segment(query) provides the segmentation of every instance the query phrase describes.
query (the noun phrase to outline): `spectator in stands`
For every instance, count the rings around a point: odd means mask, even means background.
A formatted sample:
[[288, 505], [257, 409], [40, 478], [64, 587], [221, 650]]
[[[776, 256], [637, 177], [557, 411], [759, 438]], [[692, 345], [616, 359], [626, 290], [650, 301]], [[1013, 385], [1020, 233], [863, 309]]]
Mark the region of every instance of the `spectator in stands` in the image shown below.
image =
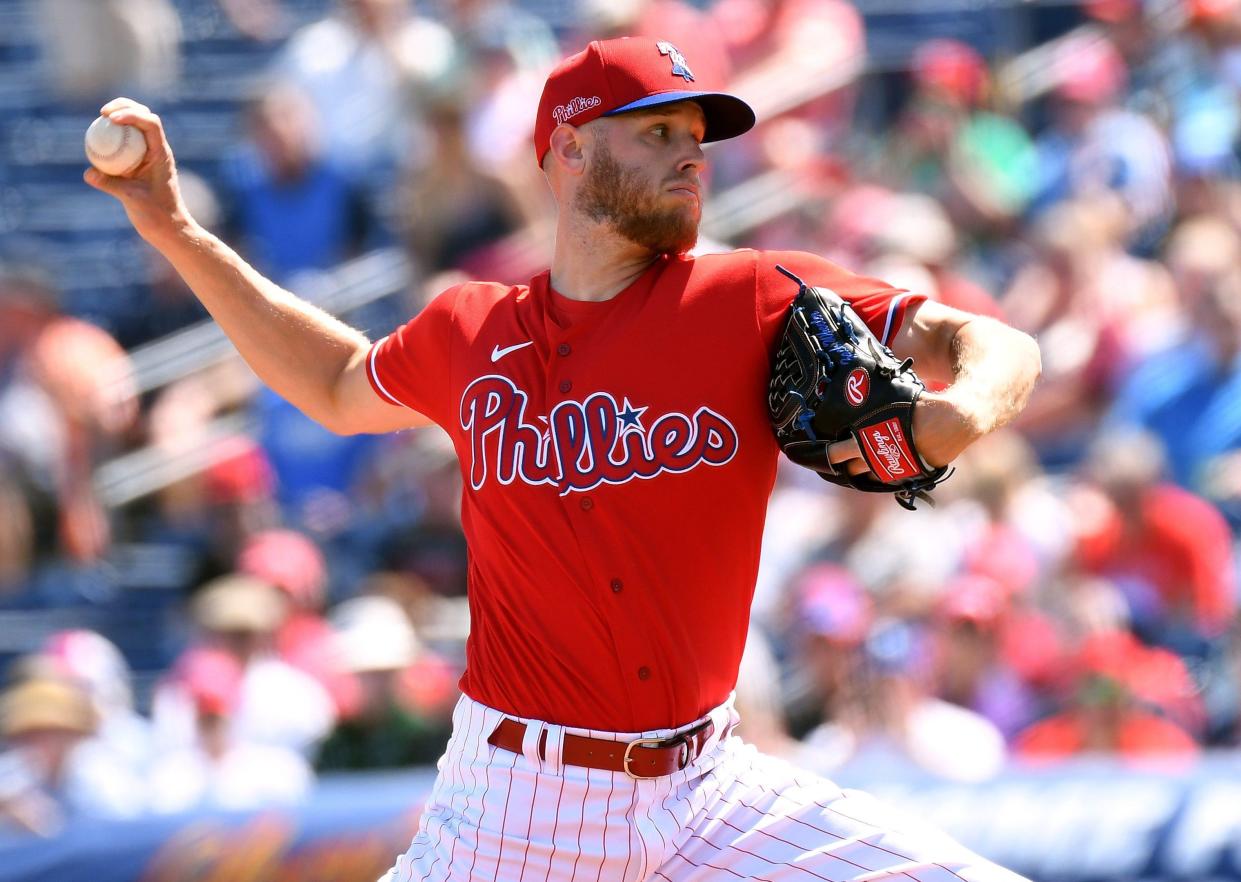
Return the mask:
[[339, 126], [338, 111], [322, 119], [302, 89], [284, 81], [263, 86], [245, 109], [247, 142], [226, 162], [220, 196], [225, 206], [224, 227], [253, 265], [278, 283], [285, 284], [300, 271], [329, 268], [361, 252], [376, 223], [363, 191], [324, 142], [326, 130]]
[[1068, 38], [1055, 48], [1054, 65], [1053, 124], [1036, 139], [1039, 168], [1033, 209], [1038, 213], [1063, 200], [1109, 190], [1122, 198], [1125, 226], [1123, 240], [1148, 248], [1165, 232], [1173, 207], [1171, 150], [1165, 137], [1150, 119], [1118, 105], [1128, 77], [1124, 62], [1113, 45], [1100, 34], [1082, 33]]
[[180, 71], [181, 24], [175, 5], [171, 0], [40, 0], [32, 5], [37, 10], [40, 36], [44, 47], [44, 67], [60, 99], [73, 104], [94, 106], [119, 94], [156, 96], [167, 93], [176, 84]]
[[1154, 759], [1191, 761], [1200, 751], [1191, 735], [1159, 712], [1160, 704], [1175, 702], [1192, 693], [1192, 683], [1183, 663], [1173, 653], [1145, 648], [1127, 632], [1115, 631], [1093, 635], [1084, 642], [1066, 673], [1070, 681], [1069, 708], [1036, 723], [1018, 735], [1014, 745], [1015, 754], [1025, 759], [1047, 761], [1085, 754], [1109, 754], [1128, 760]]
[[518, 229], [525, 222], [518, 196], [494, 167], [481, 163], [469, 149], [466, 138], [466, 109], [458, 99], [435, 101], [429, 108], [427, 118], [431, 141], [430, 157], [424, 166], [411, 170], [405, 179], [401, 200], [401, 226], [411, 254], [422, 272], [429, 274], [461, 266], [473, 254]]
[[5, 749], [0, 755], [0, 827], [47, 836], [56, 835], [66, 822], [87, 818], [121, 818], [137, 816], [146, 800], [140, 781], [131, 775], [123, 763], [95, 738], [97, 723], [88, 694], [70, 681], [38, 675], [18, 682], [0, 695], [0, 735]]
[[[867, 262], [859, 265], [863, 274], [887, 280], [896, 287], [905, 288], [956, 308], [1004, 320], [1003, 311], [992, 295], [957, 269], [958, 235], [953, 223], [939, 203], [927, 195], [916, 193], [886, 193], [872, 191], [877, 204], [870, 220], [874, 227], [854, 231], [861, 258]], [[835, 239], [835, 225], [849, 225], [849, 219], [839, 207], [829, 218], [828, 240]]]
[[869, 630], [856, 664], [843, 681], [840, 695], [825, 723], [806, 735], [798, 762], [840, 780], [852, 775], [891, 775], [897, 769], [956, 780], [977, 781], [993, 777], [1003, 767], [1006, 752], [1003, 736], [995, 726], [979, 714], [929, 696], [925, 679], [927, 668], [925, 634], [909, 622], [881, 619]]
[[402, 520], [390, 525], [381, 555], [387, 569], [410, 574], [423, 581], [436, 595], [446, 598], [463, 598], [466, 594], [469, 564], [460, 519], [461, 473], [455, 451], [447, 434], [434, 426], [414, 432], [402, 449], [397, 447], [383, 465], [385, 471], [381, 480], [389, 494], [407, 481], [415, 488], [413, 519], [406, 512]]
[[[231, 731], [238, 741], [286, 748], [308, 756], [330, 730], [335, 718], [331, 697], [314, 678], [277, 657], [272, 644], [286, 610], [276, 588], [251, 576], [232, 574], [216, 579], [200, 588], [191, 604], [194, 621], [202, 636], [190, 653], [202, 647], [230, 654], [242, 672], [237, 703], [229, 717]], [[194, 744], [197, 720], [191, 678], [194, 655], [186, 654], [156, 688], [152, 702], [152, 717], [158, 742], [167, 750]]]
[[845, 569], [829, 562], [808, 566], [792, 580], [791, 626], [787, 629], [785, 642], [793, 654], [787, 700], [790, 729], [795, 735], [802, 735], [829, 720], [842, 701], [856, 667], [862, 644], [874, 620], [873, 604], [862, 585]]
[[[287, 284], [301, 271], [329, 269], [374, 243], [378, 222], [354, 172], [344, 168], [324, 138], [325, 130], [305, 93], [287, 82], [265, 86], [247, 108], [249, 143], [228, 162], [220, 195], [226, 207], [226, 224], [251, 261], [276, 282]], [[315, 524], [325, 533], [335, 532], [348, 514], [347, 492], [375, 442], [368, 436], [340, 437], [323, 430], [278, 396], [265, 389], [258, 390], [254, 405], [261, 423], [260, 440], [275, 471], [277, 495], [289, 521], [297, 525]], [[339, 110], [326, 117], [339, 127]]]
[[194, 737], [191, 743], [160, 756], [153, 764], [151, 775], [151, 810], [164, 814], [194, 810], [247, 810], [269, 806], [294, 804], [305, 798], [313, 783], [313, 772], [304, 757], [291, 748], [247, 740], [231, 722], [242, 704], [244, 671], [236, 656], [224, 650], [203, 647], [192, 650], [181, 659], [179, 667], [180, 681], [192, 706], [194, 718]]
[[1020, 617], [1013, 616], [1006, 587], [992, 578], [968, 574], [944, 586], [933, 622], [935, 693], [944, 700], [979, 713], [993, 723], [1008, 739], [1032, 722], [1043, 709], [1038, 696], [1003, 654], [1006, 628], [1020, 627]]
[[346, 672], [341, 670], [334, 655], [332, 629], [322, 614], [326, 601], [328, 575], [326, 562], [320, 549], [308, 536], [293, 530], [265, 530], [250, 537], [238, 556], [236, 568], [239, 573], [255, 577], [278, 588], [286, 609], [274, 638], [274, 648], [279, 657], [315, 678], [331, 695], [338, 714], [348, 713], [356, 702], [355, 687]]
[[335, 632], [335, 655], [342, 667], [354, 676], [360, 689], [360, 701], [349, 716], [341, 720], [321, 748], [315, 765], [322, 770], [383, 768], [432, 763], [442, 753], [451, 730], [452, 709], [460, 694], [456, 685], [459, 672], [423, 647], [399, 603], [383, 596], [364, 596], [347, 600], [331, 612], [331, 619]]
[[941, 200], [953, 221], [968, 230], [991, 236], [1009, 227], [1025, 208], [1033, 194], [1036, 160], [1032, 141], [1021, 126], [1006, 115], [988, 109], [991, 86], [987, 63], [979, 52], [967, 44], [953, 39], [933, 39], [919, 46], [913, 56], [910, 70], [913, 88], [887, 140], [888, 149], [875, 173], [895, 186], [932, 195]]
[[421, 100], [426, 93], [439, 88], [455, 74], [458, 53], [452, 33], [436, 21], [414, 14], [410, 0], [337, 0], [335, 13], [294, 33], [274, 65], [276, 75], [295, 84], [307, 94], [320, 120], [332, 120], [322, 131], [324, 152], [346, 163], [350, 172], [381, 187], [391, 183], [393, 169], [406, 162], [417, 164], [424, 155], [425, 146], [421, 132]]
[[1045, 356], [1043, 378], [1019, 424], [1047, 463], [1060, 466], [1078, 459], [1128, 364], [1163, 345], [1176, 332], [1178, 305], [1168, 272], [1157, 263], [1132, 256], [1123, 249], [1130, 216], [1122, 201], [1105, 193], [1060, 203], [1039, 218], [1031, 234], [1038, 256], [1019, 268], [1002, 299], [1011, 322], [1040, 338]]
[[153, 741], [150, 723], [135, 711], [131, 672], [128, 664], [118, 648], [104, 636], [93, 631], [79, 629], [56, 632], [47, 639], [39, 656], [56, 675], [73, 681], [87, 692], [97, 724], [96, 738], [137, 777], [144, 777], [152, 754]]
[[1138, 364], [1118, 392], [1109, 414], [1112, 426], [1137, 426], [1153, 433], [1166, 448], [1170, 477], [1183, 487], [1193, 490], [1226, 507], [1237, 524], [1241, 524], [1241, 486], [1228, 466], [1241, 446], [1241, 419], [1237, 403], [1241, 401], [1241, 271], [1235, 262], [1225, 274], [1204, 282], [1205, 288], [1185, 304], [1192, 322], [1181, 340], [1161, 352], [1153, 353]]
[[1132, 432], [1100, 436], [1092, 445], [1086, 471], [1088, 483], [1077, 503], [1078, 536], [1075, 552], [1076, 563], [1084, 572], [1104, 577], [1119, 587], [1125, 598], [1134, 632], [1149, 642], [1202, 658], [1228, 628], [1236, 612], [1237, 588], [1231, 536], [1224, 518], [1209, 503], [1163, 478], [1164, 456], [1157, 439]]
[[[103, 329], [61, 313], [51, 279], [34, 267], [11, 266], [0, 268], [0, 455], [14, 464], [13, 469], [29, 491], [36, 511], [43, 505], [50, 509], [55, 537], [44, 545], [81, 564], [95, 562], [104, 554], [110, 541], [109, 525], [94, 487], [92, 471], [98, 457], [132, 424], [137, 410], [129, 364], [125, 353]], [[44, 596], [31, 602], [69, 602], [77, 582], [62, 569], [55, 578], [39, 579], [34, 591]], [[40, 517], [33, 526], [38, 530], [45, 523]]]

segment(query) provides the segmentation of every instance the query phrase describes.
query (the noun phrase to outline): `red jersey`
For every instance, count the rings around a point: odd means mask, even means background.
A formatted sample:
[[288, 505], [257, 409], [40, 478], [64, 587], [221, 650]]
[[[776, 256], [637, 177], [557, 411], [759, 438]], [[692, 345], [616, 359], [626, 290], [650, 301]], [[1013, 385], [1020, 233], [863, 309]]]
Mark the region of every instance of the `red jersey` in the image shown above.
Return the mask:
[[675, 726], [694, 720], [725, 700], [734, 687], [747, 628], [765, 514], [779, 453], [765, 407], [771, 357], [796, 287], [773, 268], [781, 263], [812, 285], [830, 287], [847, 300], [885, 343], [895, 334], [908, 307], [922, 299], [804, 253], [742, 250], [721, 255], [661, 257], [621, 293], [604, 302], [573, 301], [552, 290], [546, 271], [522, 287], [470, 282], [444, 291], [410, 322], [373, 346], [368, 361], [370, 382], [382, 399], [417, 410], [443, 427], [453, 439], [464, 477], [462, 519], [471, 554], [469, 581], [471, 627], [461, 688], [471, 698], [508, 713], [573, 726], [624, 732]]

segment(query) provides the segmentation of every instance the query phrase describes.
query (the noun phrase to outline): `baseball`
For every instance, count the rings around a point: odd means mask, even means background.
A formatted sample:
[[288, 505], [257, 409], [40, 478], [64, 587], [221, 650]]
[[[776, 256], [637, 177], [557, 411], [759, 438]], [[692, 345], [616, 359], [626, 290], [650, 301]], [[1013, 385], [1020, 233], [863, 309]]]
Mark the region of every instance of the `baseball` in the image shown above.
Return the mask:
[[108, 117], [100, 116], [88, 128], [85, 138], [85, 153], [92, 165], [103, 173], [114, 176], [124, 175], [138, 166], [146, 154], [146, 144], [142, 132], [133, 126], [115, 124]]

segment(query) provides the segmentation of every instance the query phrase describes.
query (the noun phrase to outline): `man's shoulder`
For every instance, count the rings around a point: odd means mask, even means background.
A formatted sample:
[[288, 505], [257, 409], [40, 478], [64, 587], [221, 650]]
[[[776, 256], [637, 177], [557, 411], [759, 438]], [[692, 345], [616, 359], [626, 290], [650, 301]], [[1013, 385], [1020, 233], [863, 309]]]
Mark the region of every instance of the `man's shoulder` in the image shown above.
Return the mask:
[[530, 291], [530, 285], [512, 285], [500, 282], [476, 280], [462, 280], [443, 289], [436, 299], [452, 301], [456, 306], [493, 306], [499, 304], [516, 303], [526, 298]]
[[798, 274], [808, 274], [820, 279], [835, 278], [854, 275], [846, 269], [819, 255], [804, 251], [740, 248], [727, 251], [703, 253], [690, 258], [698, 267], [717, 271], [742, 269], [756, 274], [775, 273], [775, 266], [783, 266]]

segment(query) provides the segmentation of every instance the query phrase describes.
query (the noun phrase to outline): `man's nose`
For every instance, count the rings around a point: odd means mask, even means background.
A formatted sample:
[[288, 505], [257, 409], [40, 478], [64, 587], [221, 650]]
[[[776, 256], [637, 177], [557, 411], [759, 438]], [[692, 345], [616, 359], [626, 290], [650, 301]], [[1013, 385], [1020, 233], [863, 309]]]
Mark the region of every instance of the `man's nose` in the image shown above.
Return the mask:
[[696, 138], [688, 137], [689, 145], [677, 166], [678, 171], [696, 170], [700, 172], [706, 167], [706, 157], [701, 145]]

